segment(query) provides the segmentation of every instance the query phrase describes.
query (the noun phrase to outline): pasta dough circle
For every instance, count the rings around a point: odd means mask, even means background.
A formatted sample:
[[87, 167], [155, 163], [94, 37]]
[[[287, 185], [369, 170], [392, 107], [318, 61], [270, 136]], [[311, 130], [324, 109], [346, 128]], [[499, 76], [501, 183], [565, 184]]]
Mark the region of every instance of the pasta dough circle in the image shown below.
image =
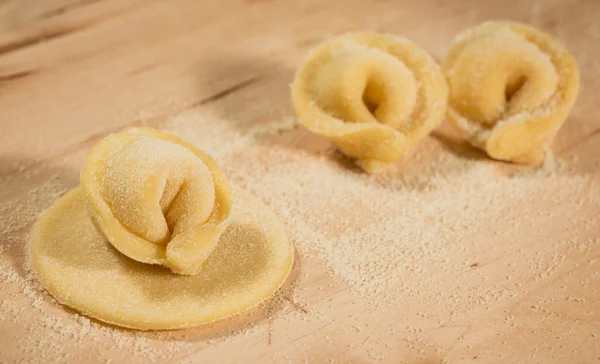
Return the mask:
[[239, 190], [234, 190], [236, 208], [229, 227], [221, 236], [218, 246], [210, 255], [197, 275], [187, 276], [177, 274], [164, 267], [142, 263], [128, 258], [113, 248], [95, 228], [88, 217], [81, 188], [76, 188], [61, 198], [45, 211], [34, 228], [30, 244], [32, 266], [40, 282], [59, 302], [87, 315], [107, 323], [135, 329], [177, 329], [205, 324], [244, 311], [272, 295], [286, 279], [293, 262], [293, 248], [287, 239], [281, 223], [267, 207], [250, 195]]
[[342, 152], [352, 158], [356, 158], [359, 165], [368, 173], [378, 172], [394, 161], [441, 124], [446, 110], [448, 90], [445, 80], [436, 62], [422, 49], [407, 39], [369, 32], [346, 34], [325, 42], [313, 49], [297, 72], [292, 87], [292, 99], [300, 122], [313, 132], [331, 138]]
[[89, 213], [92, 221], [114, 247], [127, 256], [141, 262], [167, 266], [177, 273], [193, 275], [199, 272], [204, 262], [216, 247], [220, 236], [228, 226], [232, 205], [229, 185], [217, 164], [207, 155], [192, 145], [171, 134], [148, 128], [134, 128], [105, 137], [93, 147], [88, 154], [81, 173], [81, 184]]
[[486, 22], [457, 36], [442, 65], [442, 70], [446, 77], [450, 89], [448, 119], [472, 145], [486, 151], [491, 158], [526, 164], [537, 164], [543, 162], [548, 144], [568, 115], [577, 97], [579, 86], [579, 74], [575, 59], [557, 39], [530, 26], [511, 22]]

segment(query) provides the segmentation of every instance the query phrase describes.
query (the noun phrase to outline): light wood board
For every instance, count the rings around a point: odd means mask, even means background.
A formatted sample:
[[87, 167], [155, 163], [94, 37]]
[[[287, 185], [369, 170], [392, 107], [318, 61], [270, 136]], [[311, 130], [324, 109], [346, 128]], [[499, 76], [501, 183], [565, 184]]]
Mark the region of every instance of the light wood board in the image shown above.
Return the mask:
[[[132, 125], [160, 126], [164, 120], [196, 108], [208, 110], [225, 106], [252, 115], [243, 122], [256, 125], [293, 116], [288, 87], [295, 69], [308, 49], [328, 37], [352, 30], [368, 29], [407, 36], [440, 60], [456, 34], [487, 19], [505, 19], [527, 22], [556, 35], [567, 44], [579, 62], [582, 76], [582, 91], [570, 117], [553, 145], [557, 158], [577, 157], [579, 171], [592, 180], [600, 181], [600, 2], [595, 0], [530, 0], [482, 1], [470, 0], [326, 1], [306, 0], [286, 1], [86, 0], [1, 0], [0, 5], [0, 215], [2, 230], [0, 245], [24, 241], [35, 219], [34, 212], [51, 202], [30, 191], [75, 187], [81, 162], [90, 146], [107, 134]], [[224, 324], [159, 337], [147, 336], [151, 346], [161, 349], [161, 340], [186, 342], [186, 353], [172, 357], [170, 362], [320, 362], [459, 363], [476, 362], [587, 363], [600, 362], [600, 263], [594, 263], [599, 254], [600, 223], [595, 223], [600, 211], [600, 200], [579, 209], [563, 210], [548, 222], [541, 216], [523, 235], [530, 241], [544, 240], [549, 248], [575, 228], [578, 241], [591, 241], [579, 255], [565, 248], [561, 270], [523, 286], [518, 298], [502, 300], [485, 309], [464, 313], [460, 324], [431, 325], [424, 311], [422, 323], [406, 328], [400, 324], [393, 336], [389, 329], [400, 311], [419, 313], [420, 302], [412, 300], [409, 306], [367, 310], [372, 302], [348, 289], [344, 283], [330, 275], [323, 261], [301, 258], [292, 279], [303, 294], [303, 303], [285, 302], [273, 313], [248, 315], [235, 319], [235, 323], [251, 322], [250, 332], [230, 338]], [[43, 316], [9, 279], [0, 296], [23, 305], [16, 318], [0, 321], [0, 362], [38, 361], [39, 350], [23, 344], [28, 325]], [[68, 349], [70, 355], [55, 358], [57, 362], [145, 362], [143, 355], [103, 337], [100, 341], [67, 339], [54, 344]], [[492, 240], [482, 248], [478, 258], [490, 266], [485, 284], [493, 285], [504, 280], [510, 269], [494, 250]], [[323, 150], [331, 145], [299, 128], [278, 137], [280, 143]], [[1, 253], [21, 277], [25, 250], [21, 243]], [[566, 227], [573, 215], [586, 216], [592, 224]], [[67, 320], [73, 313], [57, 306], [48, 313]], [[477, 229], [481, 237], [492, 231], [492, 220]], [[272, 320], [287, 313], [304, 317], [297, 320]], [[26, 219], [16, 221], [8, 215], [17, 208]], [[523, 252], [524, 258], [535, 255], [543, 244]], [[449, 316], [443, 306], [434, 308], [439, 316]], [[561, 208], [540, 202], [539, 210]], [[51, 335], [51, 327], [46, 330], [35, 335]], [[526, 274], [536, 275], [535, 265]], [[550, 302], [539, 310], [539, 302]], [[269, 105], [256, 111], [256, 105]]]

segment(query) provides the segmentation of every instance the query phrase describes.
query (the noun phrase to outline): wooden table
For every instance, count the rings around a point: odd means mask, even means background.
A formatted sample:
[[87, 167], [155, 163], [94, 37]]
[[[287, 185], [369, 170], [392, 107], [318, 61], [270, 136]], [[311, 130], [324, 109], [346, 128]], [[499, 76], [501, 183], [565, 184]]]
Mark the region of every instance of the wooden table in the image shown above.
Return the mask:
[[[2, 286], [0, 297], [0, 362], [150, 362], [320, 362], [458, 363], [471, 362], [600, 363], [600, 253], [599, 194], [595, 183], [600, 181], [600, 2], [595, 0], [526, 0], [484, 1], [470, 0], [326, 1], [59, 0], [1, 0], [0, 5], [0, 230]], [[47, 295], [29, 289], [31, 281], [23, 267], [26, 237], [38, 213], [65, 190], [76, 185], [81, 162], [88, 148], [105, 135], [131, 125], [163, 126], [166, 120], [189, 112], [243, 114], [244, 127], [293, 118], [288, 86], [306, 50], [326, 38], [350, 30], [369, 29], [407, 36], [440, 60], [456, 34], [487, 19], [508, 19], [530, 23], [558, 36], [578, 58], [582, 76], [582, 90], [574, 110], [553, 146], [557, 158], [572, 158], [590, 189], [582, 193], [590, 199], [578, 209], [541, 200], [539, 210], [557, 209], [551, 220], [541, 216], [519, 235], [543, 243], [522, 247], [520, 258], [503, 259], [494, 248], [505, 241], [491, 241], [482, 245], [473, 269], [485, 263], [486, 286], [503, 283], [509, 273], [510, 261], [525, 262], [546, 250], [555, 255], [559, 269], [532, 265], [517, 274], [516, 295], [503, 297], [484, 308], [450, 313], [451, 308], [416, 299], [395, 307], [382, 305], [373, 310], [373, 300], [349, 289], [322, 261], [302, 252], [292, 280], [299, 294], [285, 297], [271, 311], [252, 312], [210, 327], [165, 334], [141, 334], [92, 324], [53, 303]], [[298, 127], [270, 139], [315, 151], [331, 150], [329, 143]], [[492, 231], [493, 221], [483, 221], [478, 231], [483, 238]], [[456, 278], [459, 285], [474, 281], [468, 273]], [[432, 324], [431, 316], [446, 317], [443, 324]], [[410, 316], [410, 326], [399, 322]], [[558, 240], [572, 243], [557, 246]]]

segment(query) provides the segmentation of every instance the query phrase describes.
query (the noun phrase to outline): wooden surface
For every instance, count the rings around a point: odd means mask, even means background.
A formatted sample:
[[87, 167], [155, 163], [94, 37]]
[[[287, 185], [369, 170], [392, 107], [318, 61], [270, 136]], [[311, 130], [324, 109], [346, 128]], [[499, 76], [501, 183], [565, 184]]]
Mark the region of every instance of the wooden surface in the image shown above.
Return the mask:
[[[463, 309], [416, 298], [397, 306], [377, 305], [330, 274], [327, 263], [302, 253], [292, 279], [297, 299], [284, 300], [274, 311], [235, 318], [235, 324], [252, 323], [245, 333], [231, 336], [224, 324], [161, 336], [146, 335], [144, 343], [158, 349], [180, 340], [183, 351], [162, 358], [171, 362], [334, 362], [447, 363], [486, 362], [585, 363], [600, 362], [600, 265], [595, 260], [600, 254], [599, 194], [593, 187], [600, 179], [600, 103], [600, 2], [595, 0], [479, 1], [472, 0], [370, 1], [301, 1], [71, 0], [4, 0], [0, 2], [0, 207], [2, 256], [7, 262], [0, 300], [7, 301], [0, 312], [16, 302], [16, 318], [0, 321], [0, 362], [39, 361], [45, 349], [62, 354], [49, 361], [68, 362], [117, 362], [162, 360], [109, 335], [95, 341], [87, 338], [76, 340], [47, 324], [41, 330], [31, 325], [41, 317], [70, 320], [73, 314], [53, 304], [45, 295], [42, 304], [52, 308], [40, 313], [34, 295], [19, 285], [26, 273], [22, 268], [26, 238], [37, 213], [51, 202], [39, 194], [76, 186], [80, 164], [90, 146], [106, 134], [134, 124], [160, 127], [165, 120], [189, 112], [216, 112], [225, 108], [249, 126], [293, 117], [288, 88], [295, 69], [308, 49], [325, 38], [351, 30], [369, 29], [407, 36], [441, 60], [456, 33], [487, 19], [508, 19], [530, 23], [558, 36], [576, 56], [582, 73], [582, 90], [572, 114], [553, 145], [557, 158], [572, 158], [590, 190], [564, 192], [588, 203], [570, 204], [558, 195], [556, 206], [540, 192], [539, 210], [560, 210], [552, 219], [541, 214], [516, 234], [513, 241], [522, 240], [518, 255], [503, 258], [501, 247], [512, 242], [490, 238], [494, 221], [482, 221], [477, 231], [482, 242], [472, 269], [486, 262], [482, 282], [467, 273], [454, 278], [460, 285], [479, 284], [495, 287], [512, 275], [517, 295], [495, 300], [485, 308]], [[317, 150], [331, 147], [327, 142], [310, 135], [300, 127], [273, 138], [279, 143]], [[553, 270], [532, 258], [549, 249], [561, 265]], [[560, 238], [573, 244], [556, 247]], [[444, 318], [445, 324], [436, 324], [432, 317]], [[511, 269], [511, 264], [524, 264], [520, 270]], [[44, 337], [60, 340], [51, 345]], [[409, 317], [411, 325], [397, 322]], [[12, 269], [19, 277], [6, 273]]]

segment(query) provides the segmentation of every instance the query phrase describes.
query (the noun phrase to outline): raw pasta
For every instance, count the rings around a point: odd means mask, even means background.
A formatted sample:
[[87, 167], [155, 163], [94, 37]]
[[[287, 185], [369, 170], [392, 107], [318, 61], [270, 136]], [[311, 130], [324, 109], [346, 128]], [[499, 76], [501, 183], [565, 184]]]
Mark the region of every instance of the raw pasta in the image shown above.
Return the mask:
[[181, 274], [196, 274], [217, 244], [220, 236], [227, 227], [232, 205], [229, 186], [221, 171], [214, 161], [203, 152], [170, 134], [146, 128], [136, 128], [106, 137], [93, 147], [86, 159], [81, 175], [81, 184], [90, 216], [93, 222], [115, 248], [127, 256], [140, 262], [164, 265]]
[[393, 36], [368, 32], [346, 34], [327, 41], [313, 49], [297, 72], [292, 88], [292, 99], [299, 119], [309, 130], [332, 139], [341, 151], [349, 157], [357, 159], [357, 163], [368, 173], [378, 172], [400, 157], [441, 123], [446, 110], [447, 100], [447, 86], [436, 62], [422, 49], [406, 39]]
[[[237, 188], [230, 189], [221, 173], [210, 158], [192, 146], [169, 134], [146, 128], [131, 130], [107, 137], [91, 151], [82, 174], [82, 185], [67, 193], [43, 213], [33, 230], [29, 248], [32, 266], [40, 282], [59, 302], [87, 315], [108, 323], [142, 330], [183, 328], [205, 324], [242, 312], [267, 299], [282, 285], [289, 273], [293, 262], [293, 248], [276, 216], [264, 204]], [[190, 234], [186, 238], [192, 239], [181, 253], [189, 253], [193, 259], [184, 256], [175, 264], [169, 262], [168, 247], [179, 234]], [[162, 211], [167, 229], [161, 230], [160, 220], [144, 202], [154, 201], [156, 210]], [[220, 235], [186, 233], [207, 224]], [[101, 196], [107, 206], [120, 203], [127, 205], [106, 211], [96, 210]], [[114, 178], [127, 185], [120, 188], [105, 186]], [[126, 245], [135, 234], [141, 247], [130, 248]], [[211, 178], [215, 187], [205, 186], [201, 192], [195, 182], [207, 183]], [[173, 272], [173, 266], [186, 267], [183, 275]], [[205, 202], [213, 206], [209, 208], [187, 205]], [[144, 262], [147, 257], [138, 254], [149, 251], [156, 253]], [[199, 266], [198, 272], [192, 276], [187, 268]], [[188, 200], [176, 202], [188, 194], [197, 194]], [[193, 173], [201, 161], [205, 168]], [[98, 196], [90, 190], [92, 186], [99, 188]], [[184, 193], [185, 186], [195, 190]], [[122, 176], [127, 170], [133, 177]], [[157, 224], [145, 227], [145, 222]], [[149, 243], [157, 247], [144, 248]], [[150, 151], [137, 143], [146, 144]], [[204, 250], [200, 255], [193, 249]], [[119, 209], [129, 209], [126, 214]], [[107, 221], [115, 225], [107, 227]], [[235, 200], [235, 209], [230, 208]], [[208, 236], [216, 241], [204, 239]]]
[[449, 87], [449, 98], [448, 119], [472, 145], [486, 151], [491, 158], [525, 164], [538, 164], [544, 160], [548, 144], [566, 118], [575, 101], [579, 86], [579, 75], [575, 59], [558, 40], [530, 26], [509, 22], [486, 22], [457, 36], [452, 47], [442, 65]]

